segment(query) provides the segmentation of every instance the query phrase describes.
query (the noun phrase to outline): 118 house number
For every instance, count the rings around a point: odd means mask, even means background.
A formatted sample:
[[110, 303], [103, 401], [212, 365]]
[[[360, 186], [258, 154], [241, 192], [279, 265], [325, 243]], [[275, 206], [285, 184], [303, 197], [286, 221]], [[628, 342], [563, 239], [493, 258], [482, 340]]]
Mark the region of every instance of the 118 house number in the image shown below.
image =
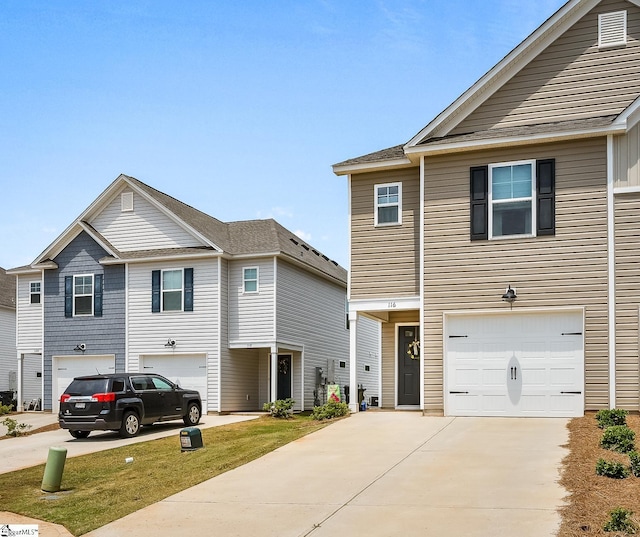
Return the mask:
[[398, 307], [396, 306], [396, 302], [388, 302], [388, 308], [391, 309]]

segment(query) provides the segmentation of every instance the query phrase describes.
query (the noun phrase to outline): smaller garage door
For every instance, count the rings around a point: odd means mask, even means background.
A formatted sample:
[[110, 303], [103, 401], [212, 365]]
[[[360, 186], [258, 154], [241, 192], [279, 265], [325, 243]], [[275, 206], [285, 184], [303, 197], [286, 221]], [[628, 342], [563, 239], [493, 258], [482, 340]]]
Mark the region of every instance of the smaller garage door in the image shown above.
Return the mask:
[[145, 356], [141, 357], [141, 371], [146, 372], [159, 374], [178, 384], [182, 387], [199, 391], [203, 405], [203, 413], [207, 413], [207, 381], [206, 356], [202, 355], [194, 356]]
[[53, 357], [53, 392], [52, 411], [57, 414], [59, 407], [59, 400], [61, 395], [75, 377], [86, 375], [115, 373], [115, 355], [109, 355], [94, 356], [90, 355], [84, 355], [82, 356], [63, 356]]
[[466, 316], [447, 316], [445, 330], [445, 407], [447, 415], [468, 416], [524, 416], [539, 417], [548, 416], [563, 417], [582, 416], [584, 409], [584, 343], [582, 311], [566, 312], [520, 313], [510, 312], [506, 314]]

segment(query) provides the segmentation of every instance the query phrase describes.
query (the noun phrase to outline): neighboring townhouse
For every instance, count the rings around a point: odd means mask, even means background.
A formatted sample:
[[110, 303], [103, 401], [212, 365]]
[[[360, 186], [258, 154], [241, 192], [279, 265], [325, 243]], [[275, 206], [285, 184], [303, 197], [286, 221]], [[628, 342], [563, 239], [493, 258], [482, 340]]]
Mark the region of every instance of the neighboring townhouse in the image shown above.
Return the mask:
[[160, 373], [186, 387], [199, 389], [207, 412], [256, 411], [267, 401], [291, 397], [300, 411], [326, 401], [326, 384], [349, 385], [349, 336], [345, 311], [347, 274], [343, 268], [272, 219], [223, 223], [133, 178], [121, 175], [30, 265], [9, 271], [18, 279], [18, 357], [24, 369], [33, 355], [42, 366], [42, 409], [57, 411], [59, 396], [76, 375], [125, 371]]
[[17, 381], [16, 340], [16, 292], [15, 277], [7, 275], [6, 270], [0, 267], [0, 392], [16, 391]]
[[350, 208], [350, 274], [351, 366], [358, 370], [358, 325], [362, 318], [382, 321], [381, 406], [456, 416], [580, 416], [584, 411], [616, 406], [638, 412], [639, 408], [640, 206], [640, 2], [633, 0], [571, 0], [407, 143], [334, 165], [334, 173], [348, 177]]

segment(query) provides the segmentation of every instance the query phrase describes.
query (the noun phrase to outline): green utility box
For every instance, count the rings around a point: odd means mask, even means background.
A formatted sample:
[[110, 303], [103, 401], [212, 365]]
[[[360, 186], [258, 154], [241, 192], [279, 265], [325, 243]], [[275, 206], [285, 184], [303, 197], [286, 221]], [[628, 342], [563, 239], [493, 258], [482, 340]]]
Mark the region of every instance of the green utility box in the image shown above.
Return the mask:
[[190, 451], [198, 449], [203, 447], [202, 437], [200, 429], [195, 427], [187, 427], [189, 428], [184, 428], [180, 431], [180, 435], [181, 451]]
[[66, 459], [67, 449], [63, 447], [50, 447], [44, 473], [41, 488], [42, 491], [49, 492], [56, 492], [60, 490], [61, 481]]

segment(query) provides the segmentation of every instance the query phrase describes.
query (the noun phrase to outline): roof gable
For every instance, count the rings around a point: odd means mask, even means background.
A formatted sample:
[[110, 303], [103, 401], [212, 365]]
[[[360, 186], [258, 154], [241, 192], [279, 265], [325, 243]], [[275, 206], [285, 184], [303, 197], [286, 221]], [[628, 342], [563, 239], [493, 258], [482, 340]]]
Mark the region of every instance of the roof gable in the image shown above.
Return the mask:
[[[640, 61], [640, 25], [639, 2], [635, 0], [570, 0], [542, 25], [406, 144], [405, 150], [409, 151], [430, 139], [500, 128], [567, 121], [606, 116], [620, 113], [639, 95], [640, 87], [629, 88], [629, 73], [637, 72]], [[629, 18], [630, 41], [621, 55], [620, 48], [598, 49], [598, 14], [626, 8], [633, 11], [633, 17]], [[612, 64], [619, 70], [614, 81], [610, 76]], [[585, 86], [592, 93], [588, 96], [584, 95]], [[626, 62], [618, 62], [622, 55]]]

